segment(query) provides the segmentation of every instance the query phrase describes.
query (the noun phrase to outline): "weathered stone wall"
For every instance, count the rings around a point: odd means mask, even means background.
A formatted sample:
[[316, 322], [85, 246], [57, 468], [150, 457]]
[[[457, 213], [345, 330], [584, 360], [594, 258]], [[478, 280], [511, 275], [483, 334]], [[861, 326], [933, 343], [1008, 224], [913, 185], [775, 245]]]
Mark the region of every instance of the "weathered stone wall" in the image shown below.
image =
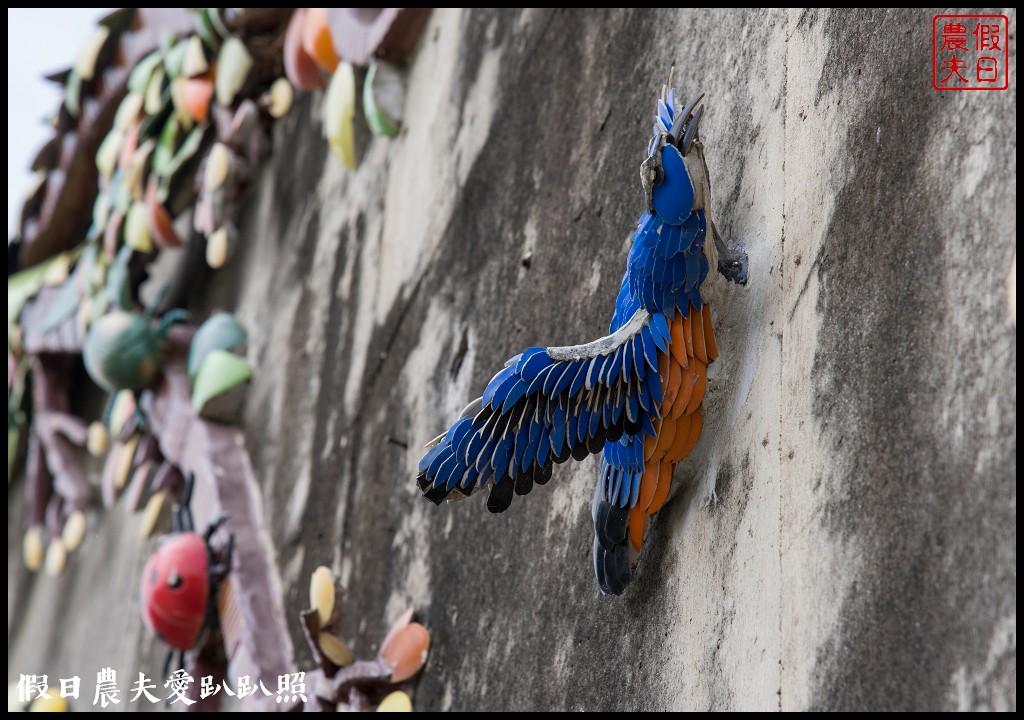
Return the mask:
[[[328, 156], [319, 128], [319, 98], [307, 99], [274, 129], [274, 151], [247, 206], [241, 251], [215, 278], [202, 307], [232, 309], [251, 330], [249, 356], [259, 369], [245, 409], [245, 434], [262, 493], [288, 608], [305, 605], [309, 572], [320, 563], [332, 566], [346, 587], [347, 636], [359, 655], [370, 652], [399, 611], [414, 604], [433, 634], [431, 658], [414, 692], [417, 709], [689, 709], [1016, 708], [1016, 330], [1007, 309], [1006, 278], [1016, 250], [1016, 12], [1010, 14], [1011, 88], [1007, 92], [941, 93], [931, 89], [931, 12], [456, 11], [436, 10], [409, 73], [406, 126], [397, 140], [371, 140], [354, 175]], [[709, 288], [721, 358], [711, 367], [703, 439], [676, 475], [679, 492], [650, 535], [636, 580], [622, 598], [600, 597], [592, 575], [590, 505], [597, 461], [560, 466], [551, 482], [492, 517], [481, 498], [436, 508], [420, 498], [412, 477], [422, 444], [444, 429], [506, 359], [526, 346], [585, 342], [605, 332], [625, 262], [628, 235], [643, 204], [637, 174], [646, 146], [655, 95], [672, 62], [683, 93], [708, 92], [704, 137], [720, 230], [748, 247], [752, 275], [746, 289], [716, 281]], [[27, 580], [9, 560], [9, 672], [33, 663], [67, 670], [108, 650], [133, 669], [155, 654], [133, 616], [139, 550], [118, 534], [108, 513], [95, 543], [62, 580]], [[83, 651], [106, 617], [118, 640]], [[296, 618], [293, 629], [300, 664], [309, 663]]]

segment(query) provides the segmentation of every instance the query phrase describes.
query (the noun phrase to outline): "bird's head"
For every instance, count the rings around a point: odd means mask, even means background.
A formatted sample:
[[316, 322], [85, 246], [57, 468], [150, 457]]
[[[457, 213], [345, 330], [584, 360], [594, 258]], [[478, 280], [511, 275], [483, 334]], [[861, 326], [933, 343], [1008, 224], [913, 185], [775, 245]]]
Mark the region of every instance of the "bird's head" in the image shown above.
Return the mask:
[[658, 104], [658, 110], [648, 151], [648, 156], [641, 165], [641, 181], [649, 211], [658, 215], [667, 223], [680, 224], [693, 210], [704, 208], [707, 191], [707, 172], [699, 130], [704, 111], [703, 93], [685, 106], [677, 106], [670, 75], [669, 85], [663, 88]]

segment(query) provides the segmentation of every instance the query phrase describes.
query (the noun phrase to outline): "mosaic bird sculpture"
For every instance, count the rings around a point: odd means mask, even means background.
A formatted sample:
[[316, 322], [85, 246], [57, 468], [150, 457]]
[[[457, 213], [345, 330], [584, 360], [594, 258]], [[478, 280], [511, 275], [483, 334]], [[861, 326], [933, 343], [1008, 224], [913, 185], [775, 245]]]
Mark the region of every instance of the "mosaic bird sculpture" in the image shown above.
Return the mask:
[[712, 262], [720, 273], [737, 284], [746, 283], [747, 259], [741, 246], [731, 250], [722, 240], [709, 214], [711, 193], [699, 130], [704, 111], [703, 94], [684, 108], [676, 105], [674, 89], [663, 87], [647, 158], [640, 167], [647, 208], [637, 223], [608, 336], [583, 345], [560, 347], [532, 347], [511, 358], [446, 433], [432, 441], [419, 464], [418, 483], [424, 495], [434, 502], [465, 497], [480, 489], [489, 489], [488, 510], [502, 513], [515, 495], [524, 495], [550, 479], [555, 464], [601, 452], [600, 476], [593, 503], [595, 572], [602, 592], [619, 595], [629, 583], [649, 522], [667, 500], [675, 465], [689, 454], [700, 437], [708, 365], [718, 357], [710, 310], [700, 293]]

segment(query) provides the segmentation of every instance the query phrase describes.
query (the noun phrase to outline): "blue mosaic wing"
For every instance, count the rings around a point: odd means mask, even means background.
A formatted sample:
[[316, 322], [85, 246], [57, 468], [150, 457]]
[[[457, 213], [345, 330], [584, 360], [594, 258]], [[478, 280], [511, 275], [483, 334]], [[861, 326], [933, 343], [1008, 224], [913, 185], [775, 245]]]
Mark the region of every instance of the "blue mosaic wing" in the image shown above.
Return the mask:
[[572, 458], [579, 460], [603, 450], [607, 442], [644, 432], [652, 435], [662, 399], [661, 380], [658, 369], [658, 352], [665, 352], [671, 337], [665, 317], [639, 309], [613, 334], [586, 345], [529, 349], [510, 359], [488, 384], [482, 397], [470, 404], [448, 431], [433, 441], [419, 463], [418, 484], [425, 496], [435, 502], [467, 496], [482, 488], [489, 488], [488, 509], [495, 513], [507, 509], [514, 495], [525, 495], [536, 485], [548, 482], [554, 465]]

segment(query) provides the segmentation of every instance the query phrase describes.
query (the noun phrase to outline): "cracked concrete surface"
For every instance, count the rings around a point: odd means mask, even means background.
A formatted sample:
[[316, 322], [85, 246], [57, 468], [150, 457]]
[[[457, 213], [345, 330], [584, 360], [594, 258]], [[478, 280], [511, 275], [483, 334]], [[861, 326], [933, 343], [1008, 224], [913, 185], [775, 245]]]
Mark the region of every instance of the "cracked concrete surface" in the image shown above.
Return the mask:
[[[331, 565], [346, 585], [347, 638], [359, 655], [370, 652], [401, 609], [414, 604], [433, 634], [431, 657], [413, 695], [417, 709], [1016, 709], [1016, 338], [1004, 281], [1016, 248], [1015, 11], [1010, 15], [1011, 86], [1008, 92], [940, 93], [930, 89], [931, 14], [923, 11], [435, 11], [409, 75], [406, 127], [397, 139], [369, 141], [356, 174], [327, 157], [318, 124], [319, 98], [304, 99], [274, 130], [274, 153], [247, 205], [241, 251], [213, 281], [200, 307], [231, 309], [251, 330], [249, 356], [259, 369], [245, 407], [245, 432], [262, 491], [301, 664], [309, 664], [297, 618], [314, 566]], [[719, 281], [708, 287], [721, 357], [711, 368], [702, 441], [676, 474], [680, 491], [655, 524], [633, 585], [621, 599], [600, 597], [592, 576], [590, 506], [597, 461], [559, 466], [551, 482], [492, 517], [480, 497], [436, 508], [419, 497], [412, 475], [423, 443], [444, 429], [506, 359], [526, 346], [583, 342], [604, 335], [625, 261], [628, 234], [643, 203], [637, 178], [658, 87], [674, 61], [681, 90], [708, 92], [703, 132], [720, 230], [750, 251], [751, 282], [743, 289]], [[125, 564], [137, 550], [108, 542], [104, 560], [87, 544], [62, 580], [27, 579], [9, 562], [9, 667], [67, 665], [89, 655], [54, 639], [35, 645], [44, 622], [84, 639], [95, 614], [60, 614], [46, 603], [58, 585], [71, 596], [107, 592], [109, 613], [134, 605], [134, 584], [84, 585], [88, 563]], [[128, 667], [147, 662], [145, 640], [119, 649]]]

